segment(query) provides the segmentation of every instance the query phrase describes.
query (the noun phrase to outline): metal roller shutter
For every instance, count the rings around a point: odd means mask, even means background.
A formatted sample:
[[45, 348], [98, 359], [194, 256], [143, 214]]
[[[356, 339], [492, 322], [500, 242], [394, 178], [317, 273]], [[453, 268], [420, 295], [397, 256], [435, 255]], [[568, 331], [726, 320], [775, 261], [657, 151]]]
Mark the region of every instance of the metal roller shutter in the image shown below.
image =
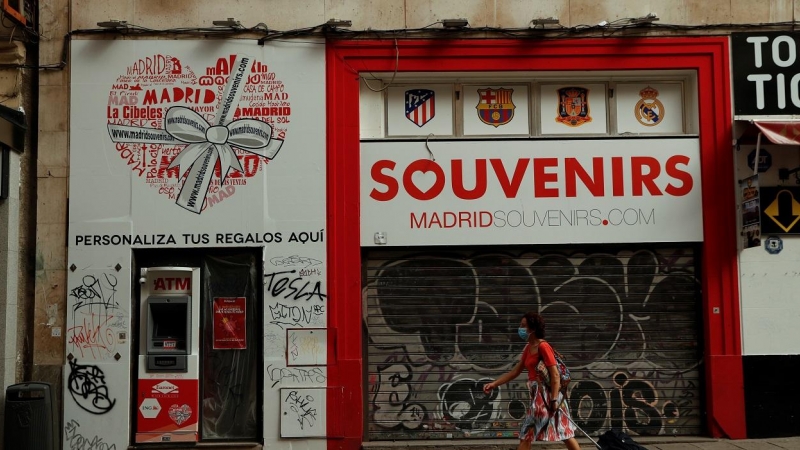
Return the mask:
[[698, 264], [693, 248], [637, 248], [565, 249], [509, 253], [469, 249], [419, 252], [371, 251], [365, 259], [364, 319], [368, 330], [368, 440], [515, 437], [526, 407], [525, 374], [488, 396], [482, 393], [482, 384], [514, 367], [524, 346], [516, 333], [522, 313], [532, 309], [544, 313], [548, 340], [564, 356], [573, 376], [569, 395], [573, 418], [586, 432], [600, 434], [611, 427], [621, 428], [633, 435], [697, 435], [703, 433], [700, 310], [701, 301]]

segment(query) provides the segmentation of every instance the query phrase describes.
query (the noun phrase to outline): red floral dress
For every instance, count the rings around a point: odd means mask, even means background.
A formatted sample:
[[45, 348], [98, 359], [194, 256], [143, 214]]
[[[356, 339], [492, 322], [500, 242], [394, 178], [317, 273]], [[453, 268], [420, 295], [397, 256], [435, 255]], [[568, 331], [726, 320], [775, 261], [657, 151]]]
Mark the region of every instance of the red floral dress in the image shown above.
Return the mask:
[[528, 386], [531, 402], [526, 415], [522, 422], [520, 433], [520, 439], [528, 442], [537, 441], [563, 441], [574, 437], [576, 431], [569, 419], [569, 408], [566, 401], [562, 403], [563, 394], [559, 392], [557, 401], [561, 406], [551, 415], [547, 408], [551, 399], [550, 390], [546, 383], [540, 378], [536, 368], [542, 358], [547, 367], [556, 365], [555, 357], [551, 346], [543, 340], [539, 345], [538, 352], [532, 354], [529, 350], [529, 344], [524, 347], [522, 358], [523, 364], [528, 372]]

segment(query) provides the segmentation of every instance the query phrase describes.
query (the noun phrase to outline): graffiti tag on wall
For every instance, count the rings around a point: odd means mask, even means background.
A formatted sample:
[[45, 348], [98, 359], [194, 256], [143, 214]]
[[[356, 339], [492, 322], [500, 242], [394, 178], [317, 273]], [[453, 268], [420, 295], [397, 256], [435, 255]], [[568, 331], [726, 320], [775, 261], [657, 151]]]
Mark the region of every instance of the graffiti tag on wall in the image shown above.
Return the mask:
[[702, 424], [699, 409], [698, 289], [694, 257], [689, 249], [584, 254], [555, 252], [547, 254], [435, 254], [371, 257], [364, 294], [364, 319], [369, 331], [370, 437], [375, 439], [444, 438], [455, 432], [462, 436], [514, 436], [530, 402], [523, 376], [496, 391], [497, 398], [483, 398], [479, 385], [504, 373], [518, 362], [524, 343], [515, 335], [522, 314], [533, 309], [546, 316], [548, 338], [565, 357], [575, 377], [569, 393], [575, 421], [591, 433], [613, 426], [635, 434], [698, 433]]
[[76, 358], [69, 362], [70, 370], [67, 384], [67, 388], [76, 404], [85, 411], [97, 415], [101, 415], [110, 411], [116, 403], [116, 399], [111, 399], [109, 395], [109, 389], [106, 383], [106, 377], [103, 371], [96, 365], [79, 365]]

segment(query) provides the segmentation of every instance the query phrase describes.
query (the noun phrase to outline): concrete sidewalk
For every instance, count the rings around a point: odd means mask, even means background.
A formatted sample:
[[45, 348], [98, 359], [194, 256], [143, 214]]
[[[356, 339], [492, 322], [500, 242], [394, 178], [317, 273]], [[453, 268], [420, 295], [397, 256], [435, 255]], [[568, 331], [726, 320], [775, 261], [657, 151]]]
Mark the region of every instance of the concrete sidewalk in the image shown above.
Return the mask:
[[[646, 437], [636, 436], [635, 441], [649, 450], [800, 450], [800, 436], [784, 438], [733, 440], [686, 436], [680, 437], [661, 436]], [[366, 450], [397, 450], [401, 449], [416, 450], [432, 450], [436, 449], [461, 450], [515, 450], [519, 441], [507, 439], [491, 440], [476, 439], [474, 440], [448, 440], [402, 441], [388, 442], [384, 441], [372, 442], [364, 442], [361, 447]], [[532, 450], [557, 449], [565, 449], [564, 445], [559, 442], [537, 442], [532, 445]], [[584, 437], [578, 439], [581, 445], [582, 450], [596, 450], [593, 444]]]
[[[636, 438], [637, 442], [644, 446], [649, 450], [778, 450], [782, 449], [789, 450], [800, 450], [800, 436], [796, 437], [782, 438], [760, 439], [732, 440], [722, 439], [714, 439], [700, 440], [689, 442], [677, 442], [669, 443], [667, 438], [652, 443], [648, 443], [648, 439], [640, 438]], [[581, 445], [583, 449], [592, 449], [593, 445], [588, 440], [582, 441]]]

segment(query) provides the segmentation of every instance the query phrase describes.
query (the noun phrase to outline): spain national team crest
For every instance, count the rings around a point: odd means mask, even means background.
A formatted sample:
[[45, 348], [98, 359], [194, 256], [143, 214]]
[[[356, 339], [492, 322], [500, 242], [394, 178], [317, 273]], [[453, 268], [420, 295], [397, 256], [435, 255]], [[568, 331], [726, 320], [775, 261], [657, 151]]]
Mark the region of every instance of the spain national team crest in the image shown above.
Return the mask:
[[665, 109], [663, 104], [658, 98], [659, 92], [654, 88], [648, 86], [639, 92], [641, 99], [636, 103], [634, 113], [636, 118], [639, 123], [645, 126], [656, 126], [662, 122], [665, 114]]
[[558, 108], [558, 115], [555, 120], [568, 126], [576, 127], [592, 121], [590, 114], [590, 108], [588, 99], [589, 89], [578, 87], [566, 87], [558, 90], [559, 99]]
[[419, 127], [423, 127], [427, 123], [435, 117], [435, 91], [427, 89], [413, 89], [405, 91], [405, 114], [408, 119]]
[[483, 123], [497, 127], [508, 123], [513, 119], [515, 106], [512, 100], [513, 89], [503, 89], [505, 88], [495, 89], [488, 88], [486, 89], [478, 89], [479, 98], [479, 102], [476, 108], [480, 119]]

